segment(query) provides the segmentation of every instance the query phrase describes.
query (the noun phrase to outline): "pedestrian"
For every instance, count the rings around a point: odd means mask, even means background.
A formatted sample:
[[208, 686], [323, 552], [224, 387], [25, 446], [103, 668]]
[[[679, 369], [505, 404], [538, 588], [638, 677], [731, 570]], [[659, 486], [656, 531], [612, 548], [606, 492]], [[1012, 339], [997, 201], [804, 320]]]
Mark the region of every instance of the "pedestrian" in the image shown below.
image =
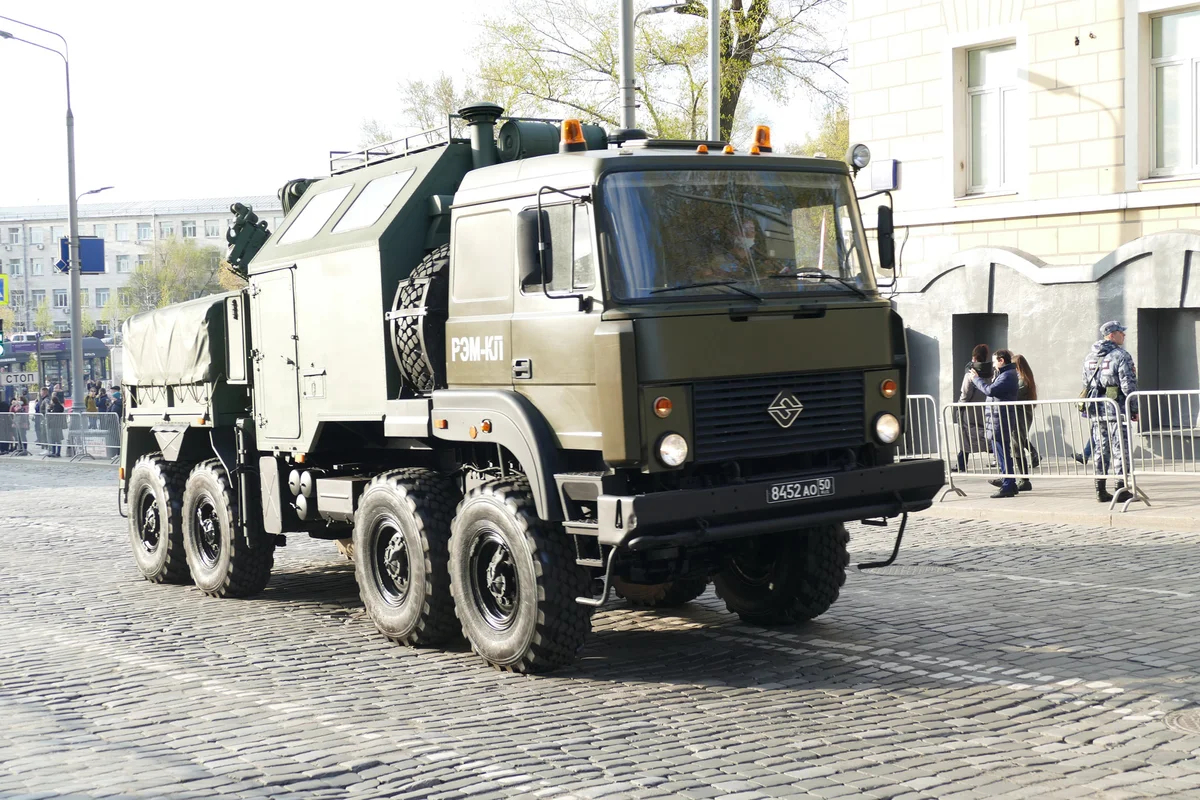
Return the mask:
[[13, 400], [10, 409], [13, 421], [15, 446], [15, 453], [20, 454], [28, 452], [27, 441], [27, 434], [29, 427], [29, 415], [27, 409], [28, 395], [18, 397]]
[[[1040, 456], [1034, 444], [1029, 438], [1029, 431], [1033, 421], [1035, 405], [1020, 406], [1016, 435], [1018, 440], [1014, 443], [1015, 455], [1021, 473], [1027, 475], [1040, 464]], [[1030, 364], [1023, 355], [1017, 353], [1014, 357], [1014, 364], [1018, 377], [1018, 400], [1031, 402], [1038, 400], [1036, 381]], [[1023, 478], [1018, 481], [1017, 487], [1019, 491], [1029, 491], [1033, 488], [1029, 478]]]
[[36, 414], [36, 433], [38, 444], [44, 450], [48, 449], [50, 440], [47, 429], [46, 420], [46, 415], [49, 411], [50, 405], [50, 391], [46, 388], [42, 388], [39, 393], [39, 397], [32, 413]]
[[[969, 408], [955, 408], [960, 434], [960, 446], [954, 471], [966, 472], [968, 457], [973, 453], [992, 453], [992, 446], [986, 436], [985, 420], [982, 407], [977, 409]], [[992, 366], [989, 347], [985, 344], [979, 344], [972, 350], [972, 361], [966, 365], [960, 390], [959, 403], [984, 403], [987, 397], [975, 387], [973, 379], [976, 374], [986, 381], [992, 380]]]
[[90, 429], [95, 429], [97, 421], [95, 414], [98, 412], [94, 388], [90, 388], [87, 393], [85, 400], [85, 412], [89, 415], [87, 427]]
[[119, 386], [112, 386], [111, 398], [109, 406], [109, 412], [115, 415], [115, 421], [105, 430], [109, 443], [109, 456], [115, 456], [119, 453], [120, 431], [122, 422], [123, 396]]
[[65, 408], [58, 393], [53, 393], [50, 398], [47, 420], [47, 426], [51, 444], [49, 457], [57, 458], [62, 456], [62, 446], [63, 432], [65, 428]]
[[105, 389], [102, 386], [97, 388], [97, 396], [95, 401], [98, 413], [109, 413], [111, 401]]
[[[1095, 343], [1083, 363], [1083, 380], [1086, 396], [1090, 398], [1107, 398], [1114, 403], [1093, 404], [1089, 412], [1092, 431], [1092, 456], [1097, 478], [1095, 484], [1098, 502], [1110, 502], [1114, 496], [1108, 493], [1106, 476], [1112, 471], [1121, 477], [1115, 485], [1117, 502], [1126, 502], [1131, 496], [1124, 481], [1129, 469], [1129, 455], [1123, 441], [1122, 415], [1127, 397], [1137, 390], [1136, 369], [1132, 355], [1123, 347], [1126, 337], [1126, 327], [1116, 320], [1104, 323], [1100, 328], [1101, 339]], [[1138, 409], [1134, 405], [1130, 409], [1131, 421], [1138, 421]]]
[[11, 403], [7, 398], [7, 393], [0, 391], [0, 454], [6, 453], [13, 449], [14, 437], [14, 432], [11, 408]]
[[1018, 489], [1014, 475], [1013, 452], [1013, 433], [1017, 426], [1012, 407], [995, 405], [1017, 400], [1019, 388], [1012, 352], [1002, 348], [993, 354], [993, 379], [987, 384], [978, 373], [973, 372], [972, 381], [976, 388], [986, 396], [985, 407], [985, 421], [987, 437], [992, 443], [994, 453], [1002, 478], [999, 491], [991, 495], [992, 498], [1009, 498], [1017, 495]]

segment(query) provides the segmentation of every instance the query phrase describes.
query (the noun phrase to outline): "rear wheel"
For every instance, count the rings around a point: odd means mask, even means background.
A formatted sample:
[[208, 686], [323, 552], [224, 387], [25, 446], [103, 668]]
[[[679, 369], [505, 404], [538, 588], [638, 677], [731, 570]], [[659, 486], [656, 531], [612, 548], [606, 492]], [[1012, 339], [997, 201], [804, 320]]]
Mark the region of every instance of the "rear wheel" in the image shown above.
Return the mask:
[[616, 577], [613, 581], [614, 588], [618, 595], [628, 600], [632, 605], [655, 608], [669, 608], [682, 606], [702, 595], [708, 586], [708, 581], [703, 578], [685, 578], [659, 584], [645, 585], [629, 583]]
[[452, 482], [433, 471], [422, 469], [402, 469], [377, 476], [363, 493], [356, 516], [351, 550], [361, 597], [368, 614], [380, 632], [390, 640], [409, 645], [434, 645], [457, 638], [461, 632], [454, 614], [447, 567], [448, 543], [456, 493]]
[[268, 583], [273, 565], [274, 540], [268, 537], [252, 549], [236, 527], [237, 502], [224, 468], [219, 460], [211, 459], [197, 465], [188, 477], [182, 507], [184, 542], [188, 564], [197, 587], [206, 594], [216, 597], [246, 597], [262, 591]]
[[576, 602], [578, 596], [590, 595], [590, 574], [576, 563], [574, 551], [560, 526], [538, 519], [528, 483], [522, 478], [495, 481], [474, 489], [459, 505], [450, 542], [450, 573], [456, 613], [475, 652], [498, 669], [524, 673], [545, 672], [572, 663], [590, 632], [591, 609]]
[[135, 562], [140, 572], [147, 580], [157, 583], [188, 583], [190, 578], [184, 547], [182, 526], [180, 517], [186, 474], [181, 466], [165, 461], [159, 453], [151, 453], [139, 459], [132, 468], [127, 491], [131, 544]]
[[748, 622], [759, 624], [787, 624], [810, 620], [825, 612], [836, 600], [845, 579], [845, 569], [849, 562], [848, 547], [849, 535], [841, 523], [796, 531], [751, 538], [740, 542], [725, 566], [714, 578], [717, 593], [726, 602], [727, 608]]

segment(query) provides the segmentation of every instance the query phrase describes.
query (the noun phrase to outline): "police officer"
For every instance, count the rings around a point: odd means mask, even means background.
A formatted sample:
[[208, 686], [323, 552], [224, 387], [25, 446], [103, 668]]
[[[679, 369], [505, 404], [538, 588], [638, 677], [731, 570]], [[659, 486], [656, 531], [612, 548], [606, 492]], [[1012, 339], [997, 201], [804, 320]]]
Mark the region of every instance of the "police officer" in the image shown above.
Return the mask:
[[[1136, 370], [1132, 355], [1123, 348], [1127, 329], [1117, 321], [1108, 321], [1100, 327], [1101, 340], [1095, 343], [1083, 363], [1083, 381], [1089, 397], [1112, 399], [1117, 407], [1115, 411], [1112, 404], [1099, 404], [1091, 408], [1093, 460], [1097, 476], [1108, 475], [1111, 466], [1114, 472], [1123, 477], [1116, 485], [1118, 501], [1123, 502], [1130, 498], [1123, 479], [1129, 468], [1129, 455], [1126, 451], [1120, 418], [1127, 396], [1137, 390]], [[1106, 479], [1096, 479], [1097, 498], [1101, 502], [1110, 502], [1113, 496], [1107, 492]], [[1131, 408], [1133, 422], [1137, 420], [1137, 408]]]

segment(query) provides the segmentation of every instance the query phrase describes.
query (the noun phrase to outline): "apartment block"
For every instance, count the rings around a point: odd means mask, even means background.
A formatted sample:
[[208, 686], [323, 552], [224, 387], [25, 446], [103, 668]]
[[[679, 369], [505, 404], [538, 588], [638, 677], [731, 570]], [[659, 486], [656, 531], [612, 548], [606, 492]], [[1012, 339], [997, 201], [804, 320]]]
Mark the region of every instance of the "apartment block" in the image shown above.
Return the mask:
[[[102, 318], [102, 311], [110, 298], [125, 290], [137, 263], [150, 259], [158, 246], [171, 237], [195, 240], [198, 244], [216, 246], [223, 256], [226, 246], [225, 233], [233, 218], [229, 206], [237, 201], [248, 205], [275, 230], [283, 219], [281, 204], [273, 194], [241, 198], [219, 198], [187, 200], [81, 204], [79, 208], [79, 235], [104, 239], [104, 272], [81, 274], [81, 308], [86, 309], [101, 329], [108, 333], [108, 321]], [[10, 307], [15, 313], [16, 331], [31, 329], [36, 310], [43, 302], [50, 308], [55, 327], [62, 334], [70, 332], [70, 277], [54, 268], [60, 257], [60, 240], [67, 235], [67, 207], [61, 206], [0, 207], [0, 271], [9, 275]]]

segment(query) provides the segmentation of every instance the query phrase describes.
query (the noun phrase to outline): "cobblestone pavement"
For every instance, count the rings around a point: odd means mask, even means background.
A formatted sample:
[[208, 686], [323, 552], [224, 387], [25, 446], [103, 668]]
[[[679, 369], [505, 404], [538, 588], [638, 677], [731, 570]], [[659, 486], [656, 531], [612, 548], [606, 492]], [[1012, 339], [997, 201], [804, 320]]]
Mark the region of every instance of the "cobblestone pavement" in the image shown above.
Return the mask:
[[[294, 537], [279, 554], [272, 585], [251, 601], [211, 600], [192, 588], [152, 586], [136, 574], [114, 498], [114, 471], [104, 468], [0, 462], [0, 795], [146, 797], [734, 797], [1063, 797], [1200, 796], [1200, 715], [1188, 716], [1197, 703], [1200, 656], [1200, 535], [913, 518], [900, 567], [876, 575], [851, 571], [841, 601], [807, 628], [764, 630], [741, 625], [711, 592], [680, 612], [644, 612], [621, 606], [597, 614], [594, 634], [577, 666], [540, 678], [506, 675], [485, 667], [463, 645], [449, 652], [409, 650], [382, 641], [362, 612], [350, 566], [329, 543]], [[893, 531], [852, 526], [854, 559], [886, 555]]]

